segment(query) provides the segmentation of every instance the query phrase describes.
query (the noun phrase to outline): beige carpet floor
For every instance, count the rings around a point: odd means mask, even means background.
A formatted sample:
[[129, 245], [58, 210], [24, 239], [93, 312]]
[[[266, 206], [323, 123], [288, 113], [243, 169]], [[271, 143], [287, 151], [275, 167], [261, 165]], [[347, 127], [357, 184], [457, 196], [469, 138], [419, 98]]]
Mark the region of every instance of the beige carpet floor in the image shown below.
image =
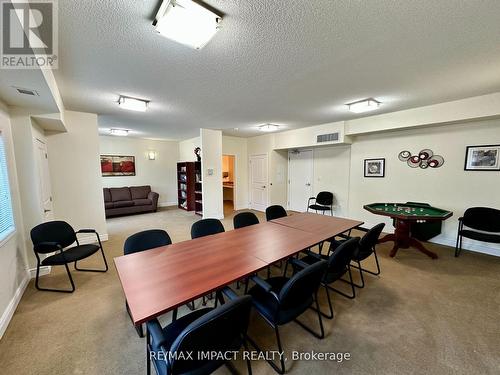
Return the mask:
[[[310, 351], [350, 353], [350, 360], [340, 363], [329, 361], [287, 361], [289, 374], [500, 374], [500, 258], [463, 251], [462, 257], [454, 258], [452, 248], [428, 245], [439, 254], [439, 260], [432, 260], [414, 250], [400, 250], [396, 259], [388, 258], [390, 243], [378, 246], [381, 261], [382, 277], [367, 277], [367, 286], [359, 292], [355, 301], [334, 295], [336, 319], [325, 321], [326, 338], [319, 341], [293, 322], [282, 328], [282, 339], [288, 355], [293, 351], [305, 352]], [[71, 295], [37, 291], [31, 281], [0, 344], [0, 374], [16, 375], [29, 374], [45, 375], [54, 374], [145, 374], [145, 342], [136, 335], [124, 308], [124, 298], [112, 259], [122, 254], [123, 242], [129, 234], [149, 228], [165, 228], [175, 242], [189, 239], [190, 226], [198, 217], [175, 208], [155, 213], [112, 219], [108, 221], [109, 239], [104, 245], [111, 269], [107, 274], [73, 272], [77, 290]], [[257, 314], [253, 314], [249, 334], [267, 349], [276, 349], [273, 332]], [[41, 280], [47, 286], [66, 286], [66, 276], [60, 267]], [[272, 369], [262, 360], [253, 363], [254, 374], [273, 374]], [[316, 324], [314, 312], [308, 311], [303, 318], [306, 323]], [[99, 266], [100, 258], [96, 256], [86, 262], [86, 266]], [[226, 229], [233, 229], [230, 215], [224, 222]], [[244, 373], [244, 362], [236, 362], [236, 367]], [[217, 373], [230, 373], [225, 367]], [[168, 314], [161, 319], [168, 323]], [[322, 291], [321, 296], [324, 308], [324, 295]]]

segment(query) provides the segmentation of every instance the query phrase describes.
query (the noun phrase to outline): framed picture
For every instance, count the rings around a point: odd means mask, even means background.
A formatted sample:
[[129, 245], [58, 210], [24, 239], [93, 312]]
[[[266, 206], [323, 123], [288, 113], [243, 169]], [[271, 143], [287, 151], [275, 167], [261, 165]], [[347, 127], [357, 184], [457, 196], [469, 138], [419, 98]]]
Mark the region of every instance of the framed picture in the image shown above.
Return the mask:
[[364, 177], [384, 177], [385, 175], [385, 158], [379, 158], [377, 159], [365, 159], [364, 162]]
[[101, 167], [101, 172], [103, 177], [114, 176], [136, 176], [135, 165], [135, 156], [106, 155], [100, 155]]
[[466, 146], [466, 153], [464, 170], [485, 171], [500, 171], [500, 145], [482, 145], [478, 146]]

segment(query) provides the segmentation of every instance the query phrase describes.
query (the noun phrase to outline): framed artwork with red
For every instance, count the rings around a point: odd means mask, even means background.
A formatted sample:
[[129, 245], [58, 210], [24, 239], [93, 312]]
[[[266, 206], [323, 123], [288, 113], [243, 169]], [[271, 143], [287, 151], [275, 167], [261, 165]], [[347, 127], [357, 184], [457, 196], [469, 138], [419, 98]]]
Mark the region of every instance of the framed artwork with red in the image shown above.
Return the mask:
[[116, 176], [136, 176], [135, 165], [135, 156], [109, 155], [100, 155], [101, 167], [101, 172], [103, 177]]

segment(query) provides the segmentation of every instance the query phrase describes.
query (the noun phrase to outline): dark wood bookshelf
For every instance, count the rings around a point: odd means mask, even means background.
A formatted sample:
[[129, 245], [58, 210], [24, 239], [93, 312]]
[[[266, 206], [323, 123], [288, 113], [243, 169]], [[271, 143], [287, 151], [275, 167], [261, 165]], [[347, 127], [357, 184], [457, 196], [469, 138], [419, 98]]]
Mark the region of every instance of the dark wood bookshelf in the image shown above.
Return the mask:
[[178, 201], [178, 208], [188, 211], [195, 211], [195, 214], [202, 215], [203, 208], [202, 197], [201, 162], [179, 162], [177, 165]]

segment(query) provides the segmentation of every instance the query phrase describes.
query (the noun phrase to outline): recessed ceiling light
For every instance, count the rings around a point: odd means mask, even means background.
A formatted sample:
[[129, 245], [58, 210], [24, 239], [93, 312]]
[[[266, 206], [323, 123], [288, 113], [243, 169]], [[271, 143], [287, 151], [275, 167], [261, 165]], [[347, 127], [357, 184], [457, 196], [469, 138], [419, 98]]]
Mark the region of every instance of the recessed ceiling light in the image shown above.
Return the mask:
[[115, 129], [113, 128], [109, 131], [111, 135], [120, 136], [128, 136], [129, 130], [123, 129]]
[[118, 102], [118, 103], [121, 108], [131, 110], [145, 112], [148, 107], [149, 101], [146, 100], [133, 98], [124, 96], [120, 96]]
[[182, 44], [184, 44], [196, 49], [200, 49], [213, 37], [220, 27], [222, 16], [215, 13], [213, 9], [209, 9], [198, 1], [186, 0], [163, 0], [163, 1], [153, 23], [157, 32], [163, 36]]
[[362, 113], [375, 110], [378, 109], [381, 103], [378, 101], [372, 98], [368, 98], [368, 99], [361, 100], [356, 102], [346, 104], [348, 107], [349, 111], [353, 112], [354, 113]]
[[260, 126], [259, 125], [259, 130], [265, 132], [270, 132], [275, 131], [279, 129], [279, 125], [273, 124], [267, 123], [269, 124], [264, 124]]

